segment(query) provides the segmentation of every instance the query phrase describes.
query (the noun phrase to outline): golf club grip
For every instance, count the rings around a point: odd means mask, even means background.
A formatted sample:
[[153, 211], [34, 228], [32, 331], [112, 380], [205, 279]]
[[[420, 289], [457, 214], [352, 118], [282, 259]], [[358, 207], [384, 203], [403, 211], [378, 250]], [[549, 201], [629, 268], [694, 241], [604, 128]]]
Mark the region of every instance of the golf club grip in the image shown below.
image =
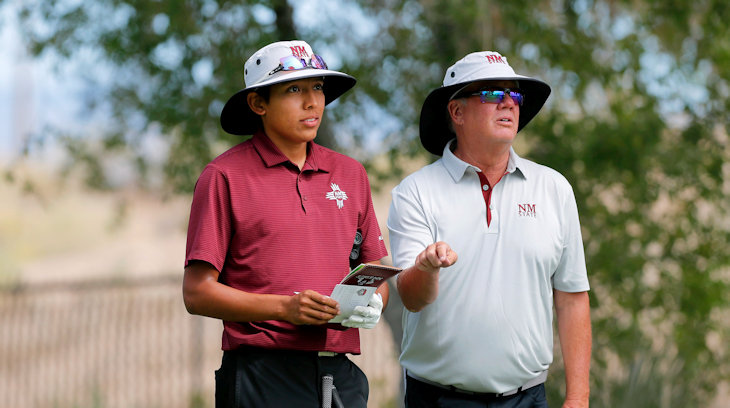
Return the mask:
[[322, 408], [332, 408], [332, 403], [333, 387], [334, 389], [333, 382], [333, 376], [329, 374], [325, 374], [322, 378]]

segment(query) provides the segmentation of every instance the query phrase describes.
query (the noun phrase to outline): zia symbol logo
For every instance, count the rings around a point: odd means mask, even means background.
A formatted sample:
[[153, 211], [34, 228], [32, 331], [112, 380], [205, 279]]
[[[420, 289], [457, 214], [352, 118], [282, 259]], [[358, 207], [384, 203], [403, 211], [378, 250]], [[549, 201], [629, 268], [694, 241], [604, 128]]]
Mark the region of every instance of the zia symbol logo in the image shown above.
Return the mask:
[[338, 209], [342, 209], [344, 204], [344, 200], [348, 198], [346, 193], [340, 189], [338, 185], [334, 183], [331, 183], [330, 186], [332, 189], [332, 191], [326, 193], [326, 198], [330, 200], [336, 200]]

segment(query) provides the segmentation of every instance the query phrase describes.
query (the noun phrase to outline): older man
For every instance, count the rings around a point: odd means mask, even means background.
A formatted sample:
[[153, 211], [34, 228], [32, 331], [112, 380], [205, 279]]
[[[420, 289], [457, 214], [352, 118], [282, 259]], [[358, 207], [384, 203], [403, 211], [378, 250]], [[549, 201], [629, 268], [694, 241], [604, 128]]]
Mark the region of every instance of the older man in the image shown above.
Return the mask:
[[553, 356], [552, 310], [555, 306], [562, 352], [565, 364], [567, 390], [563, 407], [588, 407], [591, 336], [587, 275], [577, 208], [571, 185], [558, 172], [518, 156], [511, 146], [517, 134], [537, 114], [549, 96], [550, 87], [541, 80], [516, 74], [505, 57], [493, 51], [471, 53], [446, 70], [443, 86], [432, 91], [423, 104], [420, 121], [420, 139], [426, 150], [442, 158], [407, 177], [393, 191], [388, 223], [394, 265], [405, 268], [398, 276], [398, 290], [405, 306], [401, 363], [406, 372], [406, 407], [547, 407], [544, 384]]

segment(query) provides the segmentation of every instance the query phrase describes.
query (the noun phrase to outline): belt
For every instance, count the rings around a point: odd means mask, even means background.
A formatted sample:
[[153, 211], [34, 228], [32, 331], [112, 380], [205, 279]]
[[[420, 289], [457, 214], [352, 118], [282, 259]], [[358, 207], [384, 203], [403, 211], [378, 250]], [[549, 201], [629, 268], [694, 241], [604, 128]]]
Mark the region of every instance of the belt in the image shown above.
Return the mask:
[[334, 357], [345, 354], [347, 353], [339, 353], [331, 351], [310, 351], [302, 350], [280, 349], [270, 349], [251, 346], [239, 346], [237, 349], [224, 351], [224, 353], [237, 354], [246, 354], [250, 353], [257, 354], [278, 355], [307, 355], [311, 357], [315, 352], [318, 357]]
[[536, 377], [526, 383], [522, 386], [515, 389], [500, 393], [493, 393], [477, 392], [460, 389], [451, 385], [445, 385], [422, 378], [406, 371], [406, 375], [417, 381], [439, 388], [462, 394], [478, 397], [489, 398], [494, 398], [514, 395], [528, 389], [544, 383], [547, 377], [547, 370], [545, 370]]

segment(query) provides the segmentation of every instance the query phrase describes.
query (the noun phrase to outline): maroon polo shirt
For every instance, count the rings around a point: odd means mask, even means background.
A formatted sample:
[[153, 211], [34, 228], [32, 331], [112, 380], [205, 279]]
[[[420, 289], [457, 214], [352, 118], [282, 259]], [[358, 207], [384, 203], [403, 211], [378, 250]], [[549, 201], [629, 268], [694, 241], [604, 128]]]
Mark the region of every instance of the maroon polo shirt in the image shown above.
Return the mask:
[[[353, 159], [313, 143], [309, 143], [306, 162], [302, 170], [288, 160], [262, 132], [228, 150], [206, 166], [195, 187], [187, 236], [186, 265], [193, 260], [207, 261], [220, 271], [220, 282], [247, 292], [288, 295], [308, 288], [329, 296], [334, 286], [349, 272], [349, 256], [357, 229], [362, 231], [361, 261], [365, 262], [378, 260], [387, 254], [373, 207], [368, 178], [363, 166]], [[225, 321], [221, 348], [232, 351], [242, 345], [280, 349], [360, 353], [359, 334], [356, 329], [334, 330], [319, 326], [299, 326], [279, 321], [270, 321], [243, 323]]]

